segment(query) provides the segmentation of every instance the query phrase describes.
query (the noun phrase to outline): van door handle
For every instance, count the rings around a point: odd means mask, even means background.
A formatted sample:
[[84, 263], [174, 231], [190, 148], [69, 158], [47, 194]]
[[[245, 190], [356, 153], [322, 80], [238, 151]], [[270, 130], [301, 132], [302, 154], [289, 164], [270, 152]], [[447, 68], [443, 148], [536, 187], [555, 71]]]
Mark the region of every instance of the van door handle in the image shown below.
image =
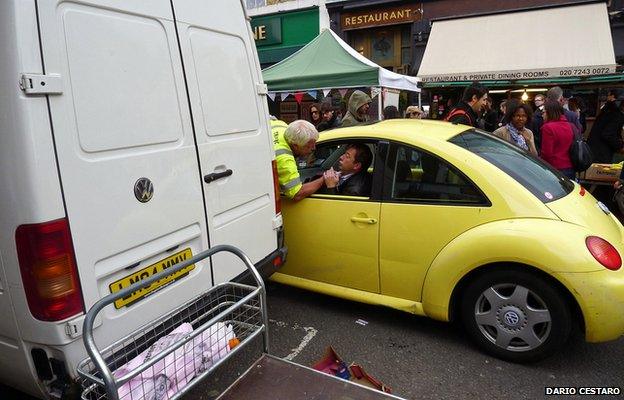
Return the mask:
[[349, 219], [353, 222], [371, 224], [375, 224], [377, 223], [377, 219], [368, 217], [352, 217]]
[[230, 176], [234, 173], [231, 169], [228, 169], [222, 172], [208, 174], [204, 176], [204, 182], [206, 183], [210, 183], [216, 180]]

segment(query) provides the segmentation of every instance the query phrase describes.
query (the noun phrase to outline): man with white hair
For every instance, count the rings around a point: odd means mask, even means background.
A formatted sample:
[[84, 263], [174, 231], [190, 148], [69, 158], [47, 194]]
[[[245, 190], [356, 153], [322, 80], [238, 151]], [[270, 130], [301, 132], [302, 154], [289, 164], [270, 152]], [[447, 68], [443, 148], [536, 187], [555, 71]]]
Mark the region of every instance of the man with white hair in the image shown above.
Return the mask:
[[[578, 115], [576, 113], [569, 110], [564, 107], [564, 115], [568, 122], [572, 125], [572, 129], [575, 136], [576, 137], [583, 134], [581, 124], [580, 124]], [[551, 88], [547, 92], [546, 98], [549, 100], [553, 100], [559, 102], [563, 107], [566, 101], [563, 95], [563, 91], [560, 87], [556, 86]]]
[[319, 137], [318, 131], [310, 122], [303, 120], [296, 120], [288, 125], [284, 122], [279, 120], [270, 120], [274, 141], [274, 145], [280, 190], [287, 198], [298, 201], [318, 191], [324, 185], [324, 180], [323, 176], [307, 183], [302, 183], [297, 168], [295, 157], [305, 157], [311, 154], [315, 149], [315, 144]]

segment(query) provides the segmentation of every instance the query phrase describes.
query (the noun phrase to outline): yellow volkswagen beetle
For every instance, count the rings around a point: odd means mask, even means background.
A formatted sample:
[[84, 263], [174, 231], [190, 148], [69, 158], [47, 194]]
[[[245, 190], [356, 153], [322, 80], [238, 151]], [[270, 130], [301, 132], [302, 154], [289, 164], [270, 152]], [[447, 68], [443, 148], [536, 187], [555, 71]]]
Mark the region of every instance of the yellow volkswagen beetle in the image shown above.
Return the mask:
[[353, 195], [318, 193], [296, 203], [282, 199], [282, 210], [289, 255], [285, 266], [271, 277], [273, 281], [360, 302], [385, 306], [444, 321], [460, 320], [476, 343], [487, 352], [502, 359], [518, 362], [534, 361], [550, 355], [562, 346], [575, 328], [583, 329], [587, 342], [599, 342], [617, 339], [624, 333], [624, 273], [621, 256], [624, 252], [624, 228], [608, 209], [582, 188], [536, 158], [491, 135], [465, 126], [427, 120], [390, 120], [374, 124], [323, 132], [313, 156], [300, 163], [301, 179], [309, 179], [332, 167], [336, 168], [349, 144], [364, 143], [373, 153], [373, 162], [365, 173], [373, 181], [369, 192]]

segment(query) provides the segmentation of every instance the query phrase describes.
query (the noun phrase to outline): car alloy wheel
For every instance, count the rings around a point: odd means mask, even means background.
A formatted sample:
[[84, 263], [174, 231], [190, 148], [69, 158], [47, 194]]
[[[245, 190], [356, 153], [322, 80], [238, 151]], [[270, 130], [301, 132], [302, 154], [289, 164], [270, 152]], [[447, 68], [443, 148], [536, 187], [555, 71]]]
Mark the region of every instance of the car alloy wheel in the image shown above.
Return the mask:
[[552, 322], [550, 313], [544, 301], [536, 294], [523, 286], [515, 284], [501, 284], [490, 287], [483, 291], [475, 304], [474, 316], [480, 331], [485, 337], [497, 346], [510, 351], [529, 351], [537, 348], [545, 342], [551, 331]]
[[564, 295], [561, 291], [551, 285], [548, 279], [528, 271], [518, 270], [497, 270], [483, 273], [467, 285], [463, 293], [460, 311], [464, 326], [474, 341], [487, 352], [499, 358], [515, 362], [531, 362], [547, 357], [560, 348], [570, 336], [572, 316]]

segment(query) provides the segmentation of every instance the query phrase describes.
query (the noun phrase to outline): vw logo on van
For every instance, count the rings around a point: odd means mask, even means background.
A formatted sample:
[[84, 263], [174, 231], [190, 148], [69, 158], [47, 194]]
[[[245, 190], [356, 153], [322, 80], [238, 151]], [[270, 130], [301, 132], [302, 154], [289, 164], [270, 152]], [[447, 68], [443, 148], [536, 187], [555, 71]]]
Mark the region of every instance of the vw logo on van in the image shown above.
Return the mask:
[[134, 186], [134, 192], [135, 196], [139, 202], [145, 203], [149, 201], [153, 196], [153, 184], [148, 178], [142, 177], [137, 180]]

